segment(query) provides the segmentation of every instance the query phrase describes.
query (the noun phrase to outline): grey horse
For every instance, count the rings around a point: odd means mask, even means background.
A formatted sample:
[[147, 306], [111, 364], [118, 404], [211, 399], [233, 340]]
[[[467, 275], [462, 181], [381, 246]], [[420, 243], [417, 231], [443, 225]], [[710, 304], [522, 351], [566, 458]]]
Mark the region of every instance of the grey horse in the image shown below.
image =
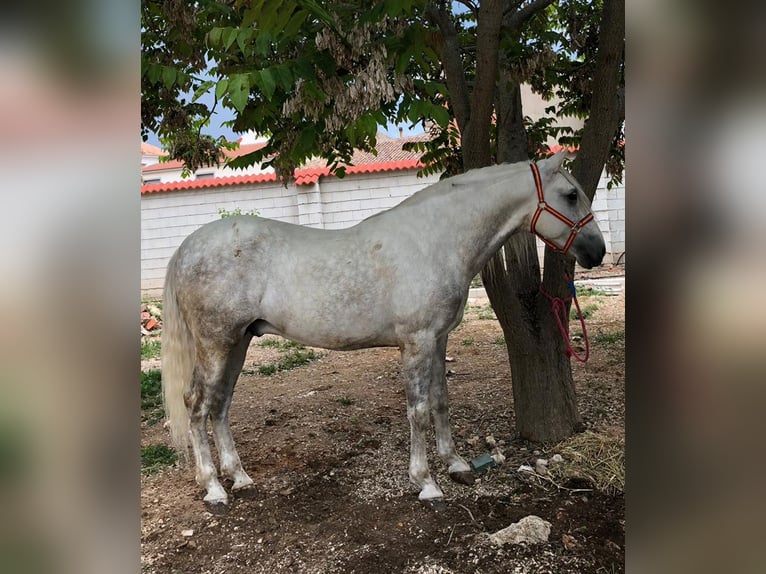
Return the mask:
[[432, 416], [438, 451], [453, 480], [469, 485], [473, 480], [470, 466], [456, 451], [450, 429], [444, 361], [448, 334], [461, 322], [471, 280], [513, 232], [531, 229], [556, 249], [566, 247], [584, 268], [600, 265], [605, 252], [604, 240], [590, 212], [589, 202], [572, 176], [562, 170], [563, 152], [536, 163], [525, 162], [492, 166], [445, 179], [416, 193], [395, 207], [343, 230], [320, 230], [252, 216], [231, 217], [206, 224], [187, 237], [169, 261], [165, 282], [162, 364], [165, 407], [174, 444], [184, 453], [191, 441], [196, 465], [196, 480], [206, 491], [204, 502], [223, 505], [229, 501], [214, 465], [207, 436], [207, 418], [211, 420], [222, 475], [232, 478], [234, 491], [248, 487], [254, 483], [242, 467], [230, 429], [228, 415], [233, 391], [252, 337], [274, 334], [314, 347], [342, 350], [387, 346], [401, 349], [411, 436], [409, 476], [423, 501], [443, 498], [444, 493], [429, 473], [425, 434]]

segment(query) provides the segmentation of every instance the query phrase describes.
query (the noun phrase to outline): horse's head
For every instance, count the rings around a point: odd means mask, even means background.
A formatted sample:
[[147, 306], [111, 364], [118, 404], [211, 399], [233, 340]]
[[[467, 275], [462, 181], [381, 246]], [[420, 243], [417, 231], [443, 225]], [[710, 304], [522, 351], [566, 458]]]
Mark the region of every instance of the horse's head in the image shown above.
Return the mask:
[[537, 163], [537, 170], [533, 164], [532, 174], [535, 180], [537, 204], [531, 220], [531, 231], [540, 237], [545, 243], [558, 252], [570, 252], [582, 267], [591, 268], [601, 264], [606, 250], [602, 234], [590, 210], [590, 202], [575, 179], [563, 169], [562, 165], [566, 152], [562, 151]]

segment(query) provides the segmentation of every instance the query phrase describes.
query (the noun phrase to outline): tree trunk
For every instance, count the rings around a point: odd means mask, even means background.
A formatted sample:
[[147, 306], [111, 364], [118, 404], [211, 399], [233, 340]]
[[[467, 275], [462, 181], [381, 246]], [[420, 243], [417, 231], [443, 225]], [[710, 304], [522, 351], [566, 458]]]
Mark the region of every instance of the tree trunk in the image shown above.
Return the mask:
[[536, 442], [558, 442], [580, 429], [581, 423], [576, 401], [570, 363], [565, 351], [565, 345], [553, 318], [548, 300], [540, 295], [540, 271], [535, 240], [528, 234], [519, 234], [492, 259], [482, 272], [484, 285], [504, 333], [511, 367], [516, 431], [520, 437]]
[[[505, 335], [511, 368], [517, 433], [523, 438], [537, 442], [556, 442], [569, 436], [583, 427], [578, 410], [570, 361], [565, 352], [565, 342], [559, 332], [548, 301], [540, 292], [540, 271], [534, 237], [525, 233], [513, 237], [482, 271], [485, 288]], [[582, 185], [587, 197], [593, 198], [613, 137], [623, 118], [619, 111], [618, 92], [624, 45], [624, 0], [605, 0], [602, 14], [596, 72], [594, 76], [591, 113], [585, 127], [579, 151], [571, 171]], [[497, 97], [498, 121], [498, 163], [526, 159], [525, 138], [517, 86], [510, 92], [501, 84]], [[574, 259], [556, 253], [545, 247], [543, 287], [551, 295], [563, 298], [570, 294], [565, 276], [574, 274]]]
[[[510, 239], [482, 271], [482, 279], [489, 298], [505, 336], [511, 370], [516, 430], [520, 437], [536, 442], [556, 442], [573, 434], [582, 425], [578, 411], [569, 359], [565, 353], [565, 346], [552, 314], [549, 301], [540, 294], [540, 270], [535, 237], [528, 233], [520, 232]], [[496, 103], [498, 127], [498, 163], [523, 161], [527, 159], [527, 137], [524, 129], [519, 85], [506, 80], [499, 83]]]
[[[530, 234], [521, 232], [510, 239], [482, 271], [482, 279], [507, 341], [512, 377], [517, 432], [523, 438], [537, 442], [556, 442], [569, 436], [581, 427], [569, 359], [565, 353], [565, 343], [559, 332], [548, 301], [540, 292], [541, 276], [535, 238]], [[488, 134], [493, 103], [487, 82], [492, 82], [498, 133], [497, 163], [522, 161], [528, 158], [519, 87], [510, 82], [503, 72], [509, 66], [497, 57], [499, 29], [498, 1], [481, 2], [479, 9], [476, 82], [468, 103], [467, 87], [453, 26], [436, 4], [429, 8], [432, 19], [443, 30], [445, 79], [451, 93], [455, 95], [456, 116], [462, 136], [464, 170], [481, 167], [491, 163]], [[612, 123], [614, 116], [608, 108], [609, 78], [620, 78], [618, 74], [601, 81], [594, 77], [593, 107], [581, 148], [584, 184], [590, 187], [593, 171], [597, 174], [589, 196], [593, 196], [606, 155], [582, 153], [583, 148], [602, 143], [603, 135], [592, 138], [587, 132], [599, 128], [598, 133], [603, 134], [602, 122]], [[544, 289], [555, 296], [566, 297], [569, 289], [563, 276], [573, 271], [574, 264], [571, 258], [554, 254], [546, 247]], [[624, 39], [624, 0], [605, 0], [600, 41], [620, 35]], [[552, 0], [535, 0], [509, 20], [508, 29], [516, 29], [536, 11], [550, 4]], [[606, 33], [602, 27], [616, 27], [617, 33]], [[622, 23], [614, 21], [622, 5]], [[604, 46], [599, 46], [599, 58], [603, 57]], [[498, 68], [502, 81], [496, 85]], [[594, 91], [605, 89], [604, 95], [597, 95]], [[604, 66], [612, 65], [613, 61], [605, 61]]]

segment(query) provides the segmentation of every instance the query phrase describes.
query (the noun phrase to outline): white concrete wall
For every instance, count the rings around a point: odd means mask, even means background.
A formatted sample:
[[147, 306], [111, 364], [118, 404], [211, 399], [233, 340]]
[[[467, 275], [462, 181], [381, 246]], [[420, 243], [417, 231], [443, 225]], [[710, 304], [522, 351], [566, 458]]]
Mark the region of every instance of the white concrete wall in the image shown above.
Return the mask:
[[328, 178], [321, 182], [321, 196], [324, 215], [324, 227], [328, 229], [337, 229], [351, 226], [368, 217], [395, 206], [417, 191], [439, 180], [439, 175], [417, 178], [415, 169], [401, 172], [387, 172], [375, 174], [353, 175], [346, 176], [344, 179]]
[[292, 223], [299, 223], [297, 196], [294, 185], [286, 188], [276, 182], [254, 186], [239, 186], [186, 191], [163, 192], [143, 195], [141, 201], [141, 291], [155, 294], [161, 290], [168, 261], [185, 237], [204, 224], [220, 218], [218, 208], [232, 211], [238, 208], [245, 212], [255, 210], [262, 216]]

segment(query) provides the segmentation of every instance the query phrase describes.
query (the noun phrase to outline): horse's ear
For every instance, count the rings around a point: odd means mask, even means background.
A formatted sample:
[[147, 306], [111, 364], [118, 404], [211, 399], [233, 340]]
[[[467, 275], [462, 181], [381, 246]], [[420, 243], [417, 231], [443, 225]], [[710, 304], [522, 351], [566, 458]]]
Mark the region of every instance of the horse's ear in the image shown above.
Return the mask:
[[549, 166], [552, 172], [557, 171], [562, 165], [569, 151], [565, 148], [563, 148], [545, 160], [548, 166]]

